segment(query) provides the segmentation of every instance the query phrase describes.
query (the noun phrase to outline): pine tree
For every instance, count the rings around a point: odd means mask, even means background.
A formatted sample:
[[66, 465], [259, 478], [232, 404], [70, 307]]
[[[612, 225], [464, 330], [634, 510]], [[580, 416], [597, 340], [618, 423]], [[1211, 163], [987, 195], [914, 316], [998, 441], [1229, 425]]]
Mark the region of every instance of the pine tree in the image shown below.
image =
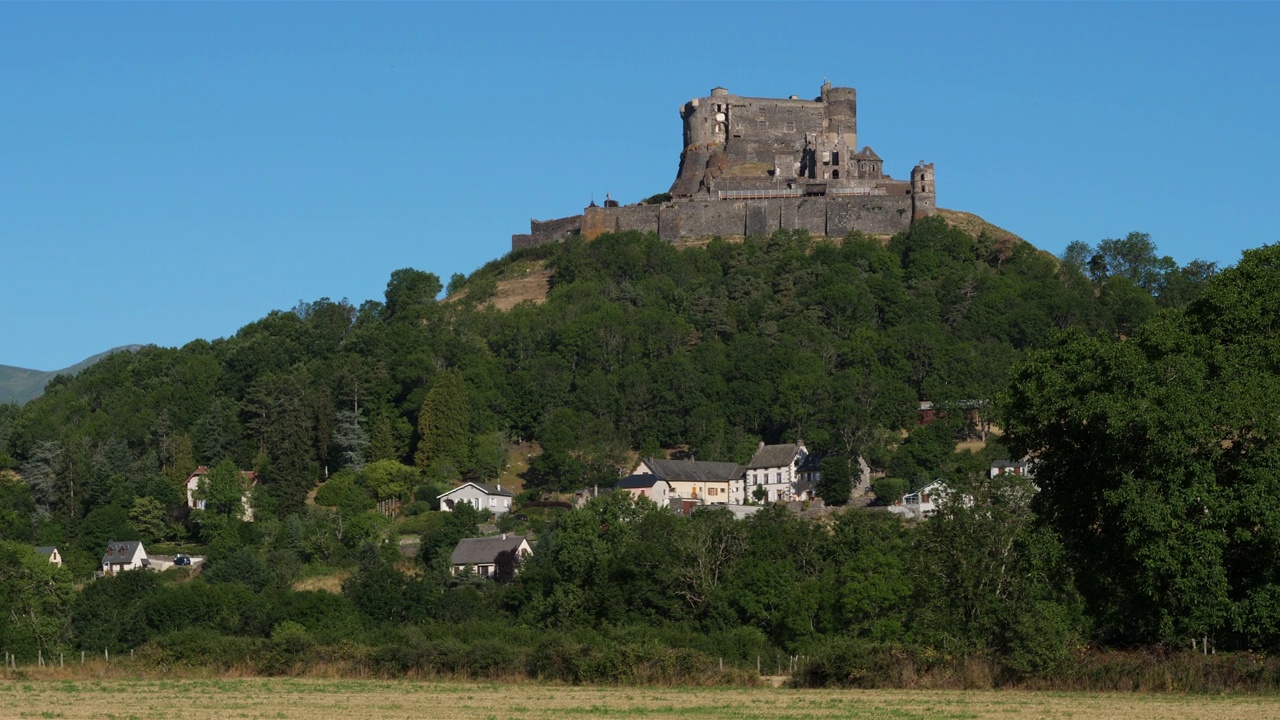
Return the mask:
[[437, 475], [455, 477], [459, 475], [465, 463], [469, 442], [470, 411], [466, 385], [460, 372], [448, 369], [439, 376], [424, 400], [419, 416], [419, 441], [414, 463], [422, 470], [430, 469]]

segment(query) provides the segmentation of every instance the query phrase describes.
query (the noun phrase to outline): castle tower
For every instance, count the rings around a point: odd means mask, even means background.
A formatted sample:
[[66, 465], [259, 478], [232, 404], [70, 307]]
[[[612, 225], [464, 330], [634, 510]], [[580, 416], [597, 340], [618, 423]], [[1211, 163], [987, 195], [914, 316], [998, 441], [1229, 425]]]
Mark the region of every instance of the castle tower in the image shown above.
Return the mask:
[[911, 172], [912, 216], [913, 220], [918, 219], [936, 214], [936, 198], [934, 168], [932, 163], [925, 164], [922, 160]]

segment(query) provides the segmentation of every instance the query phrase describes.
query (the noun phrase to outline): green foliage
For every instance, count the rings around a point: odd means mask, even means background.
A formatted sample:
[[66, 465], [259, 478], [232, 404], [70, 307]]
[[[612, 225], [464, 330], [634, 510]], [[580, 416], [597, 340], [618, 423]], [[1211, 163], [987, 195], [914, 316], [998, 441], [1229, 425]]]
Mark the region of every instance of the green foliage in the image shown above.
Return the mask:
[[900, 501], [905, 494], [911, 490], [911, 484], [905, 479], [885, 476], [872, 481], [872, 490], [878, 503], [882, 505], [892, 505]]
[[1188, 644], [1191, 639], [1209, 637], [1224, 646], [1271, 648], [1279, 646], [1275, 533], [1280, 526], [1275, 482], [1274, 407], [1280, 394], [1272, 360], [1280, 344], [1270, 309], [1276, 306], [1280, 249], [1273, 246], [1247, 252], [1238, 266], [1215, 277], [1185, 310], [1161, 313], [1123, 342], [1067, 332], [1020, 367], [1002, 404], [1008, 445], [1014, 453], [1035, 455], [1040, 512], [1061, 537], [1083, 593], [1107, 640]]
[[820, 465], [820, 479], [815, 492], [827, 505], [842, 506], [847, 504], [853, 489], [853, 479], [855, 468], [852, 462], [848, 458], [832, 455], [823, 459]]
[[478, 536], [478, 525], [486, 515], [465, 503], [459, 503], [449, 512], [434, 513], [423, 517], [433, 516], [438, 519], [430, 525], [423, 527], [420, 537], [419, 557], [422, 563], [432, 570], [439, 572], [446, 572], [448, 568], [448, 559], [453, 550], [462, 538]]
[[[1061, 263], [1025, 244], [969, 236], [933, 217], [888, 241], [856, 235], [831, 243], [795, 233], [680, 249], [649, 236], [624, 233], [519, 251], [449, 285], [472, 300], [439, 304], [440, 279], [410, 268], [391, 274], [383, 303], [318, 300], [252, 323], [227, 339], [111, 356], [18, 410], [0, 406], [0, 466], [18, 466], [24, 480], [0, 479], [0, 535], [29, 542], [65, 544], [68, 562], [90, 570], [108, 539], [174, 537], [180, 524], [208, 547], [208, 578], [114, 591], [146, 624], [114, 634], [85, 607], [73, 614], [73, 632], [106, 647], [167, 647], [160, 656], [185, 663], [211, 652], [224, 667], [262, 652], [284, 672], [289, 649], [319, 653], [326, 642], [368, 642], [386, 667], [524, 669], [568, 679], [657, 677], [693, 657], [813, 649], [848, 658], [905, 643], [963, 653], [999, 652], [1003, 669], [1020, 677], [1053, 672], [1084, 624], [1070, 586], [1078, 583], [1102, 641], [1183, 643], [1206, 634], [1225, 647], [1279, 648], [1270, 475], [1274, 371], [1270, 252], [1219, 275], [1209, 263], [1171, 266], [1142, 235], [1070, 247]], [[915, 428], [916, 403], [992, 399], [1018, 368], [1001, 423], [1010, 433], [1009, 457], [1037, 456], [1044, 479], [1036, 518], [975, 501], [973, 517], [946, 516], [906, 528], [886, 514], [845, 513], [817, 525], [770, 508], [743, 523], [709, 511], [681, 519], [620, 495], [573, 512], [535, 508], [500, 525], [539, 533], [538, 551], [507, 584], [451, 579], [443, 567], [457, 540], [479, 531], [475, 514], [420, 512], [394, 526], [370, 504], [395, 497], [429, 504], [457, 479], [490, 480], [502, 473], [508, 442], [537, 443], [524, 478], [528, 496], [613, 483], [638, 450], [684, 447], [701, 459], [747, 461], [760, 438], [776, 443], [801, 437], [833, 463], [858, 457], [915, 485], [937, 478], [979, 497], [986, 457], [954, 452], [959, 423]], [[535, 261], [553, 274], [547, 301], [497, 313], [481, 303], [496, 279], [524, 275]], [[347, 594], [306, 616], [289, 586], [296, 577], [356, 565]], [[208, 511], [187, 516], [179, 484], [197, 462], [213, 466]], [[408, 578], [394, 564], [396, 530], [420, 533], [426, 573]], [[259, 471], [254, 524], [238, 521], [239, 468]], [[848, 464], [824, 467], [823, 496], [835, 503], [847, 494]], [[401, 650], [363, 636], [412, 622]], [[476, 637], [439, 630], [442, 619], [465, 621]], [[878, 494], [895, 499], [908, 489], [882, 480]], [[316, 506], [305, 501], [327, 469], [341, 469], [316, 490]], [[970, 559], [966, 575], [934, 567]], [[527, 646], [503, 644], [518, 626]], [[946, 526], [964, 541], [934, 535]]]
[[393, 460], [378, 460], [365, 467], [361, 474], [364, 487], [377, 499], [382, 500], [406, 497], [412, 487], [416, 485], [419, 479], [418, 473], [412, 468], [403, 465]]
[[350, 517], [374, 508], [376, 503], [359, 483], [359, 478], [356, 473], [349, 470], [343, 470], [333, 475], [317, 489], [315, 500], [317, 505], [335, 507], [345, 516]]
[[29, 662], [39, 651], [51, 658], [54, 651], [65, 647], [70, 639], [70, 626], [68, 619], [73, 599], [70, 577], [65, 570], [51, 563], [29, 546], [9, 541], [0, 541], [0, 645]]
[[444, 479], [460, 477], [468, 459], [470, 420], [469, 402], [465, 383], [460, 372], [451, 370], [441, 373], [433, 384], [420, 409], [418, 422], [419, 440], [415, 458], [416, 467], [428, 472], [434, 477]]

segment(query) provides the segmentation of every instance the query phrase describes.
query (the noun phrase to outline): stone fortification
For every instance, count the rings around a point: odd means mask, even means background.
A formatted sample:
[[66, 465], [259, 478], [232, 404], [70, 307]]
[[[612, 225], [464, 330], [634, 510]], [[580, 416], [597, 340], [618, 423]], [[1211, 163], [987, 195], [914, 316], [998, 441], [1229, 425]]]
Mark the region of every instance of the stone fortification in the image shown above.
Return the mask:
[[937, 212], [933, 164], [919, 163], [905, 182], [884, 174], [882, 159], [869, 147], [857, 148], [856, 90], [826, 85], [815, 100], [752, 98], [733, 95], [717, 86], [709, 97], [693, 99], [680, 109], [684, 130], [684, 148], [669, 200], [660, 204], [622, 205], [609, 199], [602, 208], [593, 203], [580, 215], [548, 221], [532, 221], [529, 235], [512, 235], [512, 249], [561, 241], [577, 233], [589, 240], [605, 232], [631, 230], [653, 232], [669, 242], [699, 237], [764, 235], [780, 229], [804, 229], [814, 235], [838, 237], [855, 230], [872, 234], [891, 234], [907, 229], [913, 220]]

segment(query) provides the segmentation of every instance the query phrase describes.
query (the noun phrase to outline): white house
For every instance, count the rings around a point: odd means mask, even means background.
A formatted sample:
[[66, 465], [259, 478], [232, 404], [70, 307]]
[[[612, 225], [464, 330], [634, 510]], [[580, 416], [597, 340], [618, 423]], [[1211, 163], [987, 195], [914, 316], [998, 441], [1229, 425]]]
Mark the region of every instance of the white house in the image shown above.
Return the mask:
[[[203, 510], [206, 508], [206, 500], [201, 496], [205, 479], [211, 470], [205, 466], [198, 466], [185, 482], [188, 508]], [[251, 500], [251, 493], [258, 480], [257, 472], [252, 470], [246, 471], [241, 470], [240, 475], [244, 486], [244, 490], [241, 500], [243, 509], [242, 514], [242, 520], [246, 522], [252, 522], [254, 518], [254, 511]]]
[[141, 568], [150, 568], [151, 563], [143, 546], [140, 541], [110, 541], [101, 562], [101, 569], [104, 574], [112, 575], [125, 571]]
[[656, 503], [661, 507], [669, 507], [672, 496], [672, 489], [670, 483], [652, 474], [634, 474], [621, 479], [616, 486], [616, 490], [629, 492], [636, 498], [645, 497]]
[[465, 538], [458, 543], [450, 557], [451, 573], [457, 574], [468, 570], [482, 577], [491, 577], [496, 573], [498, 557], [501, 553], [514, 551], [519, 559], [532, 555], [532, 548], [526, 537], [518, 536], [509, 536], [504, 534], [499, 537]]
[[732, 485], [741, 482], [745, 469], [736, 463], [687, 460], [668, 460], [648, 457], [641, 460], [631, 475], [651, 475], [667, 482], [671, 487], [671, 497], [696, 501], [700, 504], [728, 504]]
[[440, 511], [451, 512], [458, 504], [468, 504], [480, 511], [489, 511], [496, 516], [510, 512], [512, 505], [513, 493], [502, 488], [501, 484], [491, 485], [483, 483], [467, 482], [460, 486], [438, 496]]
[[732, 504], [742, 504], [753, 501], [768, 502], [780, 502], [809, 499], [818, 476], [815, 469], [808, 478], [802, 479], [801, 469], [810, 454], [801, 442], [792, 444], [768, 445], [761, 443], [745, 470], [743, 480], [735, 485], [730, 494]]
[[1029, 460], [1010, 461], [1011, 460], [1001, 460], [993, 463], [990, 467], [990, 477], [995, 478], [1001, 475], [1014, 475], [1024, 477], [1032, 477], [1031, 464]]
[[[944, 503], [949, 501], [952, 491], [939, 479], [928, 483], [903, 495], [899, 502], [888, 508], [890, 512], [908, 517], [920, 519], [931, 515]], [[972, 503], [971, 498], [966, 497], [962, 500], [967, 503]]]

